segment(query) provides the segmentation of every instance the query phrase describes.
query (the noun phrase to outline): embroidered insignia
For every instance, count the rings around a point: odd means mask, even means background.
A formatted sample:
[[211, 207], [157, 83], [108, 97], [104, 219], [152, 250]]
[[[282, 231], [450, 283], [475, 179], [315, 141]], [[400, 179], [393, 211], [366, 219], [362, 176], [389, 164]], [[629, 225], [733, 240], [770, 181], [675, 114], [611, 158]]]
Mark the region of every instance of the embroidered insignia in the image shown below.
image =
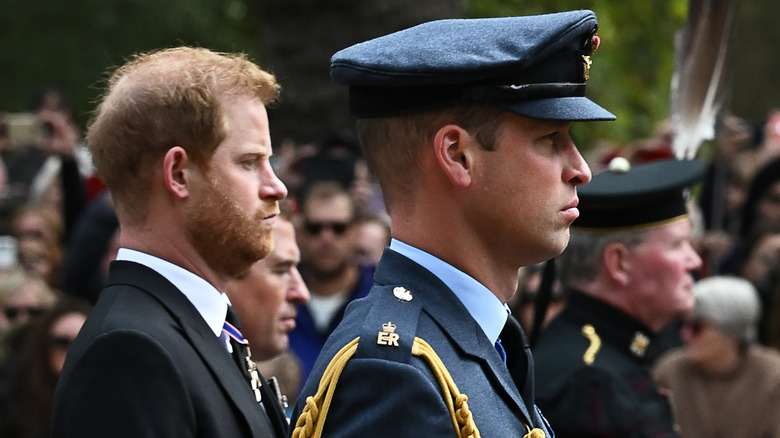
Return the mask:
[[631, 351], [635, 356], [643, 358], [650, 343], [650, 339], [642, 332], [636, 332], [633, 339], [630, 347]]
[[382, 325], [382, 331], [378, 333], [377, 342], [378, 345], [383, 345], [399, 347], [398, 341], [399, 335], [395, 333], [396, 325], [395, 325], [388, 321], [388, 322]]
[[406, 301], [407, 302], [412, 300], [412, 295], [410, 291], [404, 287], [398, 286], [393, 289], [393, 293], [395, 297], [402, 301]]
[[587, 81], [589, 78], [589, 71], [591, 67], [592, 63], [592, 58], [588, 55], [582, 55], [583, 61], [584, 61], [584, 65], [583, 69], [584, 79]]
[[595, 357], [601, 345], [601, 341], [593, 326], [589, 324], [587, 324], [582, 327], [582, 333], [590, 342], [590, 344], [583, 356], [583, 360], [585, 364], [590, 365], [595, 361]]

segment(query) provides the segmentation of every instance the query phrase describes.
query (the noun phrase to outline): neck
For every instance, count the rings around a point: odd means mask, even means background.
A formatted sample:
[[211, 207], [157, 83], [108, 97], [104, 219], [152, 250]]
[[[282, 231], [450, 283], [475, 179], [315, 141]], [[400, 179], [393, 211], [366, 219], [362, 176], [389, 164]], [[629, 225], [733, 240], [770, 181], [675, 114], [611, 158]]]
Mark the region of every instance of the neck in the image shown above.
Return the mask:
[[729, 345], [729, 348], [723, 348], [721, 352], [710, 359], [697, 363], [697, 366], [706, 373], [712, 375], [726, 375], [732, 373], [739, 367], [743, 355], [741, 350], [737, 344], [735, 345]]
[[130, 230], [122, 229], [120, 236], [120, 247], [136, 250], [163, 259], [195, 274], [207, 281], [220, 291], [226, 290], [228, 280], [224, 275], [220, 275], [206, 263], [206, 262], [186, 240], [166, 239], [154, 233], [137, 230]]

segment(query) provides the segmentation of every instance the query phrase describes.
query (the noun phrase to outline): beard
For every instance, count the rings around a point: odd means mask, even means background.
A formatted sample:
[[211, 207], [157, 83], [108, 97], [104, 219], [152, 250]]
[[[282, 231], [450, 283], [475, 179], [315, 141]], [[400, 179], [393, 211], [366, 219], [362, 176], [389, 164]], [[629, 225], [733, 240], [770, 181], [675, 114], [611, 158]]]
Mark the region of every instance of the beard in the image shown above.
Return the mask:
[[273, 249], [272, 225], [263, 222], [263, 218], [270, 212], [258, 211], [251, 215], [244, 212], [233, 199], [217, 187], [213, 181], [209, 181], [208, 186], [194, 196], [186, 211], [187, 223], [185, 224], [187, 233], [193, 246], [210, 267], [220, 274], [235, 278], [245, 272], [257, 261], [268, 255]]

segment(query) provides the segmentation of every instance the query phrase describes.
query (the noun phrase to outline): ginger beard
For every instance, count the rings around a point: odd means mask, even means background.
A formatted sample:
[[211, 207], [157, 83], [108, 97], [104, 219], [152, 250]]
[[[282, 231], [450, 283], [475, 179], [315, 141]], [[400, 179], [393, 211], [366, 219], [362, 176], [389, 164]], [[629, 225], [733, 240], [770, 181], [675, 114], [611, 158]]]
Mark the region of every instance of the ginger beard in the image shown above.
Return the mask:
[[260, 210], [251, 216], [244, 212], [235, 201], [209, 177], [208, 184], [196, 193], [187, 207], [187, 232], [193, 245], [200, 255], [213, 270], [232, 278], [246, 272], [254, 263], [268, 255], [273, 249], [272, 225], [263, 220], [267, 215], [277, 211], [275, 207], [268, 212]]

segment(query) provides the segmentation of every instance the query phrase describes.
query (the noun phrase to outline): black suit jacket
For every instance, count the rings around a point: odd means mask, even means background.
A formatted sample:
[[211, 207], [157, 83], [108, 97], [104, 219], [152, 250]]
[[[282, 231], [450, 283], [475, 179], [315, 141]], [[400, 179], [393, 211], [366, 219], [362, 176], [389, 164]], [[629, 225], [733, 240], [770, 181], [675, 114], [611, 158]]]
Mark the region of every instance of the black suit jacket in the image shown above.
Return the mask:
[[[70, 350], [55, 393], [52, 436], [56, 438], [75, 437], [265, 437], [280, 436], [287, 425], [274, 425], [256, 401], [247, 381], [221, 342], [187, 298], [163, 276], [140, 264], [117, 260], [111, 266], [109, 281]], [[278, 422], [277, 406], [268, 402], [266, 408]]]

